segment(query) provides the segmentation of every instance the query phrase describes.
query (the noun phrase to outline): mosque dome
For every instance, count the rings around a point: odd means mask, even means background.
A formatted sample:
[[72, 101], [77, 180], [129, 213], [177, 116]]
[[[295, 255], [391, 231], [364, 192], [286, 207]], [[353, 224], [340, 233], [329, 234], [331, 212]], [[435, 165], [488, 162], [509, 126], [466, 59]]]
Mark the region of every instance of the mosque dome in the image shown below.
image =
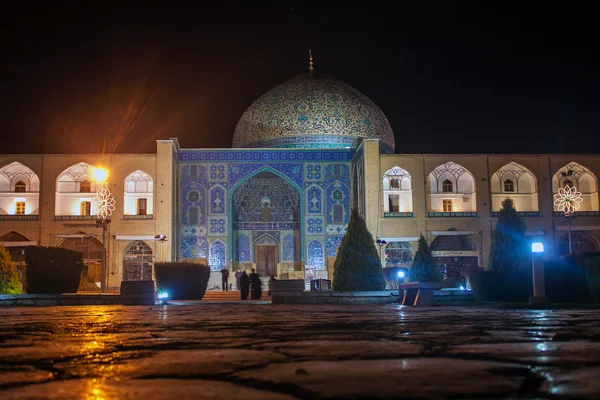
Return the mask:
[[393, 153], [395, 145], [394, 136], [390, 125], [385, 115], [373, 101], [349, 85], [325, 75], [302, 74], [275, 87], [256, 100], [244, 113], [237, 124], [233, 139], [233, 148], [350, 148], [357, 138], [380, 139], [380, 148], [383, 153]]

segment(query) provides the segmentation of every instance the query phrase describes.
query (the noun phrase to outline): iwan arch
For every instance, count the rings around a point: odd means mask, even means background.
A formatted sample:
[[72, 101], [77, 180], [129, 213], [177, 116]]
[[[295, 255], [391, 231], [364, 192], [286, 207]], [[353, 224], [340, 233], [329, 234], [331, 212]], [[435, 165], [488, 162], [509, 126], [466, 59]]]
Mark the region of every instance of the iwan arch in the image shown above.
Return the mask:
[[[85, 253], [91, 265], [102, 252], [102, 229], [97, 226], [91, 199], [100, 187], [109, 187], [117, 203], [106, 237], [108, 288], [116, 289], [124, 280], [151, 279], [151, 265], [158, 260], [183, 260], [209, 264], [214, 273], [210, 286], [220, 286], [220, 268], [256, 268], [264, 276], [274, 274], [281, 278], [330, 277], [331, 268], [348, 223], [351, 208], [357, 206], [374, 238], [386, 241], [380, 252], [384, 266], [409, 266], [420, 233], [433, 245], [438, 262], [447, 266], [485, 265], [500, 204], [507, 197], [512, 198], [527, 224], [529, 237], [544, 241], [548, 256], [558, 256], [565, 253], [566, 220], [553, 206], [553, 194], [566, 184], [574, 184], [583, 194], [584, 201], [573, 223], [574, 251], [600, 250], [600, 215], [597, 178], [600, 174], [600, 155], [523, 155], [403, 154], [400, 147], [394, 155], [395, 141], [403, 132], [394, 133], [382, 111], [368, 98], [343, 82], [311, 72], [282, 83], [255, 101], [241, 117], [234, 133], [232, 149], [181, 148], [177, 139], [158, 140], [155, 154], [0, 155], [0, 241], [11, 248], [17, 263], [20, 248], [30, 243], [75, 248]], [[107, 183], [101, 184], [90, 178], [90, 170], [99, 165], [111, 171]], [[166, 241], [155, 240], [155, 235], [164, 235]]]

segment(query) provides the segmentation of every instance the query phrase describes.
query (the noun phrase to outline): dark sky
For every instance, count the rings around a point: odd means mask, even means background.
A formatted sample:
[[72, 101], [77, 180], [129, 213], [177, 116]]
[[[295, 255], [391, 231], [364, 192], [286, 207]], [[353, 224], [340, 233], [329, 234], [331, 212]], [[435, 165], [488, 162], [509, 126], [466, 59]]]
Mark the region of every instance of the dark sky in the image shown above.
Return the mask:
[[220, 7], [170, 9], [146, 6], [84, 6], [46, 9], [31, 6], [5, 14], [3, 24], [0, 99], [1, 153], [155, 152], [155, 139], [178, 137], [182, 147], [229, 147], [238, 118], [255, 99], [276, 85], [307, 70], [309, 47], [315, 58], [315, 69], [348, 83], [371, 98], [386, 114], [396, 135], [396, 153], [599, 153], [600, 135], [598, 64], [592, 62], [597, 49], [597, 25], [591, 8], [546, 8], [521, 8], [525, 2], [484, 7], [473, 2], [401, 2], [404, 6], [377, 6], [377, 2], [317, 2], [279, 2], [267, 7], [251, 1], [252, 9], [224, 1]]

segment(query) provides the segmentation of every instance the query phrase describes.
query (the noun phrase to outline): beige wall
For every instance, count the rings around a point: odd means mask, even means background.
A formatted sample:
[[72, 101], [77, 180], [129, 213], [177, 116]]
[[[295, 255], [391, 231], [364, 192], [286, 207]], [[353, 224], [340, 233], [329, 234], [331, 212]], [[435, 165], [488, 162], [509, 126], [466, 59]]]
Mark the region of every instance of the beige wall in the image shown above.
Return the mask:
[[[159, 232], [167, 235], [168, 242], [164, 243], [163, 256], [165, 260], [171, 259], [172, 253], [171, 247], [173, 228], [172, 196], [174, 184], [171, 173], [174, 169], [173, 141], [160, 141], [157, 154], [69, 155], [0, 155], [0, 167], [12, 162], [17, 161], [29, 167], [37, 174], [41, 181], [39, 219], [35, 221], [24, 221], [20, 220], [0, 221], [0, 236], [8, 232], [13, 231], [25, 236], [32, 241], [37, 241], [44, 246], [58, 246], [63, 239], [53, 235], [66, 235], [81, 232], [95, 236], [102, 243], [102, 228], [98, 227], [93, 219], [85, 220], [55, 220], [55, 191], [56, 179], [64, 170], [77, 163], [85, 162], [93, 166], [101, 166], [109, 170], [107, 186], [115, 196], [116, 206], [111, 219], [106, 238], [108, 282], [108, 288], [118, 288], [121, 282], [124, 251], [130, 241], [117, 241], [115, 236], [153, 236]], [[154, 181], [154, 218], [150, 220], [123, 220], [124, 183], [126, 176], [137, 170], [141, 170], [151, 175]], [[160, 256], [160, 244], [150, 239], [149, 244], [157, 261]]]

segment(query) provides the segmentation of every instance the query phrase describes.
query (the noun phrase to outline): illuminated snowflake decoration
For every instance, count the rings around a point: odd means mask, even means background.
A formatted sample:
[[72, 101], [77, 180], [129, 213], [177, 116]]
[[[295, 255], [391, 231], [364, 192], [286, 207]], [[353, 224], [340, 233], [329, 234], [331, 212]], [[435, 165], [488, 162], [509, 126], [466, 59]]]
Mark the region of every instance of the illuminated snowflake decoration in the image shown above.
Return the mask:
[[578, 192], [575, 187], [569, 187], [568, 185], [563, 188], [558, 188], [558, 193], [554, 195], [555, 200], [554, 204], [558, 209], [558, 210], [562, 211], [567, 215], [573, 213], [580, 208], [580, 204], [583, 200], [581, 197], [581, 192]]
[[106, 219], [112, 215], [112, 213], [115, 209], [115, 204], [116, 202], [113, 195], [108, 188], [102, 188], [96, 195], [93, 199], [94, 204], [97, 208], [98, 212], [98, 217], [102, 219]]

